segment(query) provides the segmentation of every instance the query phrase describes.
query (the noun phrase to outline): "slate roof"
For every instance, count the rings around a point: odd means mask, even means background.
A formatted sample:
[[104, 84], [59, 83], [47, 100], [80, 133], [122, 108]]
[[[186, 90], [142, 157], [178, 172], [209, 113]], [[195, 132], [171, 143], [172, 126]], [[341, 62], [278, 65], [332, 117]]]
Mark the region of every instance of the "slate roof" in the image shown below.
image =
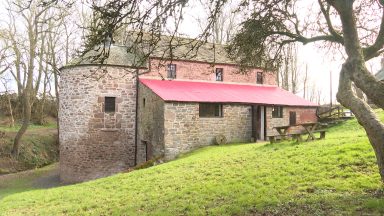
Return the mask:
[[165, 101], [184, 102], [230, 103], [259, 104], [292, 106], [309, 107], [316, 107], [319, 106], [292, 93], [275, 86], [267, 86], [247, 84], [208, 82], [191, 81], [169, 80], [165, 80], [145, 79], [141, 78], [140, 82], [149, 88]]
[[205, 42], [200, 41], [193, 39], [188, 38], [178, 37], [172, 39], [168, 36], [161, 36], [161, 39], [158, 44], [151, 56], [152, 57], [171, 59], [170, 45], [174, 47], [172, 50], [172, 59], [185, 60], [189, 60], [205, 62], [212, 63], [235, 64], [237, 63], [229, 58], [225, 49], [224, 45]]
[[[146, 35], [140, 44], [135, 44], [134, 47], [135, 51], [128, 51], [128, 47], [133, 47], [128, 43], [125, 45], [120, 45], [114, 44], [110, 46], [109, 57], [102, 63], [109, 65], [113, 65], [135, 67], [147, 67], [147, 62], [144, 56], [151, 50], [150, 57], [157, 58], [179, 60], [187, 60], [211, 63], [236, 64], [237, 63], [228, 57], [224, 45], [209, 43], [207, 43], [193, 39], [180, 37], [161, 36], [156, 45], [152, 47], [150, 39]], [[103, 55], [98, 58], [93, 58], [103, 52], [102, 51], [103, 45], [90, 51], [83, 57], [74, 59], [67, 65], [64, 67], [79, 65], [100, 64], [103, 57]]]
[[101, 64], [103, 61], [103, 64], [110, 65], [125, 66], [132, 67], [146, 67], [146, 61], [142, 62], [140, 58], [136, 55], [128, 51], [126, 46], [111, 45], [109, 49], [109, 54], [107, 58], [102, 61], [106, 55], [103, 55], [103, 45], [87, 52], [83, 57], [74, 59], [67, 65], [64, 67], [71, 66], [80, 65]]

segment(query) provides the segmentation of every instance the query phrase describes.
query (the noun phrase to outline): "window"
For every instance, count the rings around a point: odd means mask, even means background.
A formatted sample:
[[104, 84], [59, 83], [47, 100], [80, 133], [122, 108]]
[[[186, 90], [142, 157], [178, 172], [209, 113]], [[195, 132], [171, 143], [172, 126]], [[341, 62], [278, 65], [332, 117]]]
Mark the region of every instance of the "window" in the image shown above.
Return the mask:
[[283, 107], [279, 106], [274, 106], [272, 109], [272, 118], [283, 118]]
[[223, 68], [216, 68], [216, 81], [223, 81]]
[[143, 99], [143, 107], [145, 107], [146, 103], [146, 99], [144, 97]]
[[107, 112], [115, 112], [115, 107], [116, 97], [105, 97], [104, 107], [104, 111]]
[[174, 64], [168, 64], [167, 77], [169, 79], [176, 79], [176, 65]]
[[257, 72], [257, 84], [263, 84], [263, 73], [261, 72]]
[[199, 116], [202, 117], [222, 117], [223, 115], [222, 106], [221, 104], [207, 103], [200, 103], [199, 106]]

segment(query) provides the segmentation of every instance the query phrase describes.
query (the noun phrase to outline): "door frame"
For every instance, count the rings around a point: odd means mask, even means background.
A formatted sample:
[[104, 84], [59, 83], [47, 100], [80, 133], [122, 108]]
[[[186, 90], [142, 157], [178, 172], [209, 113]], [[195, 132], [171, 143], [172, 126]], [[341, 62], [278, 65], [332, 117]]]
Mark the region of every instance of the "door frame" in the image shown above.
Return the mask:
[[256, 140], [254, 141], [261, 140], [265, 140], [266, 134], [266, 110], [265, 106], [259, 105], [253, 105], [251, 106], [251, 110], [252, 116], [251, 114], [252, 121], [251, 119], [252, 125], [252, 138]]

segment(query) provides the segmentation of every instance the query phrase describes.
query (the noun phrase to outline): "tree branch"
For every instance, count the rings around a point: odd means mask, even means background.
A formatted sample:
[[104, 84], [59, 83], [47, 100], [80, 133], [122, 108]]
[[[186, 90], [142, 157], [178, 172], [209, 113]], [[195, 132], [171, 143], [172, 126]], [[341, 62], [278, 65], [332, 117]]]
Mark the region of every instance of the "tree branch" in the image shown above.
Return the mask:
[[301, 35], [290, 33], [292, 32], [277, 31], [273, 31], [269, 33], [272, 35], [281, 35], [289, 37], [293, 39], [295, 39], [295, 41], [303, 43], [304, 45], [312, 42], [321, 41], [325, 41], [334, 42], [342, 44], [344, 44], [338, 40], [335, 36], [331, 35], [321, 35], [308, 38]]
[[378, 56], [378, 51], [383, 48], [384, 44], [384, 7], [382, 10], [382, 16], [379, 33], [376, 38], [375, 43], [370, 46], [363, 49], [364, 56], [366, 61], [367, 61], [377, 56]]
[[325, 18], [327, 25], [329, 31], [331, 35], [333, 35], [337, 41], [341, 44], [345, 43], [344, 42], [344, 40], [340, 33], [337, 32], [334, 28], [332, 22], [330, 18], [329, 9], [330, 11], [330, 7], [329, 5], [326, 9], [324, 6], [321, 0], [318, 0], [318, 1], [320, 8], [321, 11]]

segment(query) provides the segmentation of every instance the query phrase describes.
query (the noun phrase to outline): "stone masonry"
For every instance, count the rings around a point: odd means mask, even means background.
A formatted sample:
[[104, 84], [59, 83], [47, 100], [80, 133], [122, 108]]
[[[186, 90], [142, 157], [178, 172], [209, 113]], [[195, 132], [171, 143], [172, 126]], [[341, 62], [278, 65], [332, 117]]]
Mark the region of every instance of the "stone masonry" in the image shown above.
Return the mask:
[[165, 155], [166, 159], [171, 159], [181, 153], [184, 153], [202, 146], [214, 144], [214, 140], [217, 135], [224, 135], [227, 139], [228, 142], [249, 142], [251, 139], [251, 116], [250, 106], [246, 105], [229, 104], [223, 105], [223, 117], [204, 118], [199, 116], [199, 103], [187, 103], [171, 102], [169, 103], [165, 103], [164, 114], [164, 125], [165, 131], [164, 135], [165, 151]]
[[[272, 111], [273, 107], [269, 106], [266, 109], [266, 126], [267, 136], [270, 135], [278, 135], [278, 132], [273, 127], [290, 125], [289, 124], [289, 112], [296, 112], [296, 124], [312, 122], [317, 122], [316, 109], [317, 108], [301, 107], [286, 107], [288, 106], [283, 107], [283, 118], [272, 118]], [[305, 130], [301, 127], [294, 127], [289, 129], [289, 133], [302, 131]]]
[[[151, 159], [151, 156], [156, 157], [164, 155], [164, 101], [160, 97], [155, 94], [147, 87], [141, 84], [140, 84], [139, 88], [138, 111], [138, 120], [139, 124], [138, 131], [138, 153], [137, 162], [138, 164], [142, 163], [146, 161], [146, 159]], [[149, 157], [145, 154], [150, 153]]]
[[[139, 84], [137, 121], [137, 140], [135, 140], [136, 112], [136, 83], [135, 70], [126, 65], [102, 66], [85, 64], [65, 67], [61, 69], [59, 101], [60, 153], [60, 177], [63, 182], [69, 183], [80, 182], [110, 175], [127, 169], [155, 157], [164, 156], [166, 160], [173, 159], [178, 155], [200, 147], [213, 144], [216, 135], [224, 135], [228, 142], [250, 142], [252, 134], [252, 117], [251, 104], [223, 104], [223, 117], [199, 117], [199, 103], [173, 102], [163, 100], [146, 86]], [[207, 81], [215, 81], [214, 68], [223, 68], [223, 82], [251, 83], [256, 84], [257, 72], [263, 72], [264, 85], [276, 85], [275, 74], [257, 69], [251, 69], [245, 74], [240, 74], [235, 64], [214, 64], [184, 60], [178, 60], [161, 62], [156, 58], [151, 58], [148, 70], [141, 68], [141, 77], [158, 78], [167, 78], [166, 64], [171, 63], [176, 65], [176, 79]], [[272, 107], [266, 104], [266, 127], [267, 135], [276, 134], [275, 126], [289, 125], [289, 111], [295, 111], [297, 116], [297, 123], [316, 122], [316, 108], [294, 107], [284, 107], [283, 118], [272, 118]], [[115, 112], [104, 112], [105, 97], [116, 97]]]
[[[128, 70], [121, 67], [115, 67], [99, 68], [99, 66], [81, 66], [72, 68], [64, 68], [61, 73], [60, 88], [59, 124], [60, 128], [60, 176], [62, 181], [68, 183], [84, 181], [110, 175], [128, 168], [134, 166], [135, 108], [135, 80], [133, 76], [133, 70]], [[116, 97], [116, 112], [112, 113], [105, 113], [103, 109], [104, 105], [104, 96], [112, 97]]]
[[256, 84], [257, 72], [263, 72], [263, 80], [265, 85], [276, 85], [275, 73], [270, 72], [266, 72], [260, 69], [251, 69], [245, 73], [241, 73], [236, 65], [226, 64], [217, 64], [213, 65], [209, 63], [190, 61], [172, 60], [174, 61], [161, 61], [153, 57], [150, 61], [150, 66], [149, 73], [142, 75], [145, 77], [161, 78], [161, 76], [167, 79], [167, 64], [176, 64], [176, 79], [194, 80], [207, 81], [215, 81], [215, 68], [223, 68], [223, 82], [230, 82], [249, 83]]

